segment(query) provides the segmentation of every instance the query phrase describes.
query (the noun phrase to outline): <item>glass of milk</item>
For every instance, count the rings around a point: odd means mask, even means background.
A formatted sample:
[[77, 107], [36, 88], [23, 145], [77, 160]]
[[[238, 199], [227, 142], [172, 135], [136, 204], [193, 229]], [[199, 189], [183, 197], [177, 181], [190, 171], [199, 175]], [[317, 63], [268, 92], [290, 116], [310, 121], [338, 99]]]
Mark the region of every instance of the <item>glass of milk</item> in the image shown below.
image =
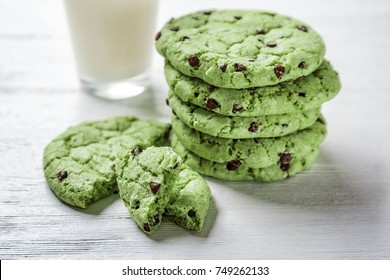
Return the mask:
[[97, 96], [109, 99], [122, 99], [138, 95], [146, 90], [148, 83], [148, 74], [151, 63], [153, 45], [154, 41], [155, 23], [157, 15], [158, 0], [64, 0], [67, 13], [71, 36], [73, 41], [74, 51], [81, 83], [84, 90]]

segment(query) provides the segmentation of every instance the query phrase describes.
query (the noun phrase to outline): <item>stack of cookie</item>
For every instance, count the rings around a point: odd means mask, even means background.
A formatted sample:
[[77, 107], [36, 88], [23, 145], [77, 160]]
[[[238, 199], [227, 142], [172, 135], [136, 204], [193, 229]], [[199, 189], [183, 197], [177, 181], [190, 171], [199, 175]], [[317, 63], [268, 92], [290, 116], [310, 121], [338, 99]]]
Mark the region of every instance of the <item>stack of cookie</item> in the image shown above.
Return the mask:
[[324, 140], [326, 133], [325, 121], [320, 113], [321, 105], [335, 96], [341, 87], [338, 76], [329, 63], [324, 60], [325, 46], [320, 36], [307, 25], [294, 19], [268, 12], [227, 10], [198, 12], [169, 21], [156, 36], [156, 45], [158, 52], [166, 58], [165, 75], [170, 88], [167, 101], [173, 111], [171, 143], [176, 152], [181, 155], [188, 165], [202, 174], [226, 180], [246, 180], [269, 181], [283, 179], [309, 167], [318, 156], [320, 143]]

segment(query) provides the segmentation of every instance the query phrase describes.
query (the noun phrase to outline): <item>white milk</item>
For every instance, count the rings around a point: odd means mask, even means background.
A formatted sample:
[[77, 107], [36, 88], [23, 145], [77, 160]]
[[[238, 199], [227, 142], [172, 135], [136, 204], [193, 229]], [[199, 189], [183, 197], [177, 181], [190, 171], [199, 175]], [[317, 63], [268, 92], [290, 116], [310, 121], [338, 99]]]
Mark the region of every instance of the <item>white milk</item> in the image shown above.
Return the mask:
[[154, 30], [157, 13], [158, 0], [65, 0], [65, 4], [67, 11], [71, 34], [73, 41], [75, 55], [77, 62], [79, 73], [82, 79], [87, 78], [99, 80], [117, 80], [126, 79], [146, 73], [151, 63], [152, 50], [154, 39]]

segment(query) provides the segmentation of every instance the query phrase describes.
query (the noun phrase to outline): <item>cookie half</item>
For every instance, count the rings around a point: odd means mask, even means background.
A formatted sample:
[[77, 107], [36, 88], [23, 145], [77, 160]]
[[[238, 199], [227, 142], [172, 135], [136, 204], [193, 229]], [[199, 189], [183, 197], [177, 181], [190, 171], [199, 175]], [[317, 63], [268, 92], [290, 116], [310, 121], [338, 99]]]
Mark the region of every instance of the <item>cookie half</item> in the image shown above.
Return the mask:
[[192, 13], [168, 22], [156, 36], [156, 48], [175, 68], [186, 75], [199, 78], [208, 83], [217, 87], [241, 89], [242, 88], [259, 87], [277, 84], [284, 81], [296, 79], [301, 76], [307, 76], [321, 65], [324, 59], [325, 47], [322, 38], [307, 24], [297, 20], [270, 12], [250, 10], [215, 10]]
[[299, 130], [304, 129], [310, 126], [316, 121], [320, 114], [320, 108], [317, 108], [297, 113], [274, 115], [270, 115], [254, 117], [234, 117], [221, 115], [199, 107], [194, 105], [182, 102], [171, 90], [168, 95], [169, 105], [172, 109], [174, 114], [183, 122], [190, 127], [207, 134], [224, 138], [240, 139], [251, 138], [277, 137], [289, 134]]
[[257, 87], [249, 89], [233, 89], [219, 88], [212, 86], [197, 78], [190, 77], [183, 74], [166, 61], [164, 73], [169, 86], [182, 101], [196, 105], [223, 115], [232, 116], [258, 116], [274, 114], [296, 113], [320, 107], [321, 104], [333, 98], [340, 91], [340, 83], [337, 72], [333, 70], [332, 66], [326, 61], [317, 69], [308, 76], [284, 82], [273, 86], [261, 87]]
[[118, 154], [116, 162], [116, 170], [119, 193], [126, 207], [134, 220], [145, 233], [152, 234], [157, 230], [162, 220], [162, 216], [169, 201], [179, 166], [182, 164], [181, 158], [169, 147], [160, 147], [162, 148], [153, 147], [147, 148], [144, 152], [141, 147], [137, 146], [131, 149], [123, 148]]
[[313, 149], [317, 149], [325, 138], [326, 134], [326, 126], [323, 118], [321, 117], [310, 127], [285, 136], [273, 138], [234, 139], [230, 139], [211, 136], [190, 128], [174, 116], [172, 119], [172, 130], [182, 145], [187, 149], [200, 157], [214, 162], [225, 163], [232, 161], [237, 161], [253, 168], [263, 168], [279, 163], [281, 154], [289, 154], [294, 158], [301, 158], [310, 153]]
[[114, 118], [92, 122], [85, 122], [70, 128], [47, 145], [44, 151], [43, 159], [44, 173], [49, 186], [59, 199], [68, 204], [81, 208], [85, 208], [96, 201], [111, 194], [117, 187], [115, 171], [115, 158], [116, 148], [119, 144], [131, 146], [138, 145], [145, 148], [154, 145], [160, 145], [165, 143], [170, 129], [169, 125], [150, 120], [142, 120], [132, 117], [116, 117]]
[[318, 147], [312, 150], [307, 154], [299, 158], [295, 158], [290, 154], [279, 154], [280, 159], [278, 163], [264, 168], [253, 168], [238, 160], [222, 163], [213, 162], [202, 158], [189, 151], [178, 139], [176, 135], [172, 132], [171, 137], [171, 144], [173, 148], [182, 158], [184, 163], [189, 166], [194, 170], [202, 174], [219, 179], [231, 181], [275, 181], [284, 179], [308, 168], [314, 163], [319, 153], [319, 149]]

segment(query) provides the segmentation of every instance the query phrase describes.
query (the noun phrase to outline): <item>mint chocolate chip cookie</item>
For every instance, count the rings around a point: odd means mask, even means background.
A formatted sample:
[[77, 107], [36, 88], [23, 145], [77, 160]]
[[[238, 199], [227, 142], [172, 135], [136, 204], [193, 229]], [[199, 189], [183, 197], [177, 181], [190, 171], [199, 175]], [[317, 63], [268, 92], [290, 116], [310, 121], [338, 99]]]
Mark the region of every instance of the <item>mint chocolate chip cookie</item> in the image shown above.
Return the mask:
[[192, 78], [181, 73], [177, 70], [167, 61], [165, 65], [165, 77], [170, 87], [179, 98], [183, 101], [212, 111], [219, 114], [230, 116], [258, 116], [274, 114], [296, 113], [320, 107], [321, 104], [333, 98], [340, 91], [340, 82], [337, 74], [329, 63], [325, 61], [321, 66], [308, 76], [288, 81], [273, 86], [250, 88], [252, 89], [234, 89], [218, 88], [210, 85], [197, 78]]
[[172, 109], [174, 114], [183, 122], [190, 127], [207, 134], [224, 138], [243, 139], [248, 138], [277, 137], [289, 134], [308, 127], [312, 125], [317, 119], [320, 113], [320, 108], [317, 108], [302, 112], [276, 115], [270, 115], [254, 117], [240, 117], [224, 116], [194, 105], [182, 102], [171, 90], [168, 97], [169, 105]]
[[311, 27], [300, 21], [284, 16], [269, 12], [249, 10], [223, 10], [219, 11], [200, 12], [192, 13], [166, 23], [156, 37], [156, 48], [176, 69], [186, 75], [199, 78], [208, 83], [218, 87], [239, 89], [272, 85], [285, 81], [308, 75], [320, 66], [324, 59], [325, 47], [322, 39]]
[[152, 120], [142, 120], [132, 117], [116, 117], [104, 120], [91, 122], [85, 122], [70, 128], [47, 145], [44, 151], [43, 159], [44, 173], [49, 186], [59, 199], [71, 205], [82, 208], [86, 208], [92, 203], [111, 194], [117, 187], [114, 161], [118, 145], [132, 146], [137, 145], [145, 148], [154, 145], [163, 145], [167, 140], [167, 136], [169, 132], [169, 125], [160, 123]]
[[315, 148], [307, 154], [297, 158], [288, 153], [283, 153], [279, 154], [279, 161], [275, 164], [262, 168], [254, 168], [239, 159], [224, 163], [219, 163], [207, 160], [198, 156], [186, 149], [182, 143], [178, 139], [175, 133], [171, 133], [171, 144], [176, 153], [178, 153], [182, 158], [184, 163], [196, 171], [202, 174], [219, 179], [233, 181], [275, 181], [284, 179], [308, 168], [314, 163], [319, 153], [319, 147]]
[[120, 150], [116, 162], [116, 171], [119, 190], [120, 195], [124, 203], [134, 220], [143, 231], [149, 234], [153, 234], [161, 223], [163, 216], [167, 216], [177, 224], [187, 229], [201, 231], [209, 206], [211, 195], [210, 190], [207, 184], [201, 176], [182, 163], [181, 158], [169, 147], [150, 147], [144, 150], [141, 147], [137, 146], [131, 149], [125, 148]]
[[178, 139], [185, 148], [198, 156], [210, 161], [221, 163], [231, 162], [237, 160], [253, 168], [264, 168], [276, 164], [280, 159], [280, 154], [289, 154], [294, 158], [300, 158], [310, 153], [313, 149], [317, 149], [324, 139], [326, 135], [326, 127], [322, 118], [320, 118], [310, 127], [285, 136], [273, 138], [232, 139], [214, 137], [192, 129], [175, 117], [172, 118], [172, 129]]
[[157, 229], [162, 221], [162, 217], [169, 200], [175, 180], [175, 176], [181, 163], [181, 158], [168, 147], [160, 147], [162, 148], [153, 147], [147, 148], [144, 152], [141, 147], [136, 146], [132, 149], [124, 148], [118, 154], [116, 164], [117, 181], [120, 195], [126, 207], [130, 213], [133, 219], [143, 231], [149, 234], [153, 234]]

